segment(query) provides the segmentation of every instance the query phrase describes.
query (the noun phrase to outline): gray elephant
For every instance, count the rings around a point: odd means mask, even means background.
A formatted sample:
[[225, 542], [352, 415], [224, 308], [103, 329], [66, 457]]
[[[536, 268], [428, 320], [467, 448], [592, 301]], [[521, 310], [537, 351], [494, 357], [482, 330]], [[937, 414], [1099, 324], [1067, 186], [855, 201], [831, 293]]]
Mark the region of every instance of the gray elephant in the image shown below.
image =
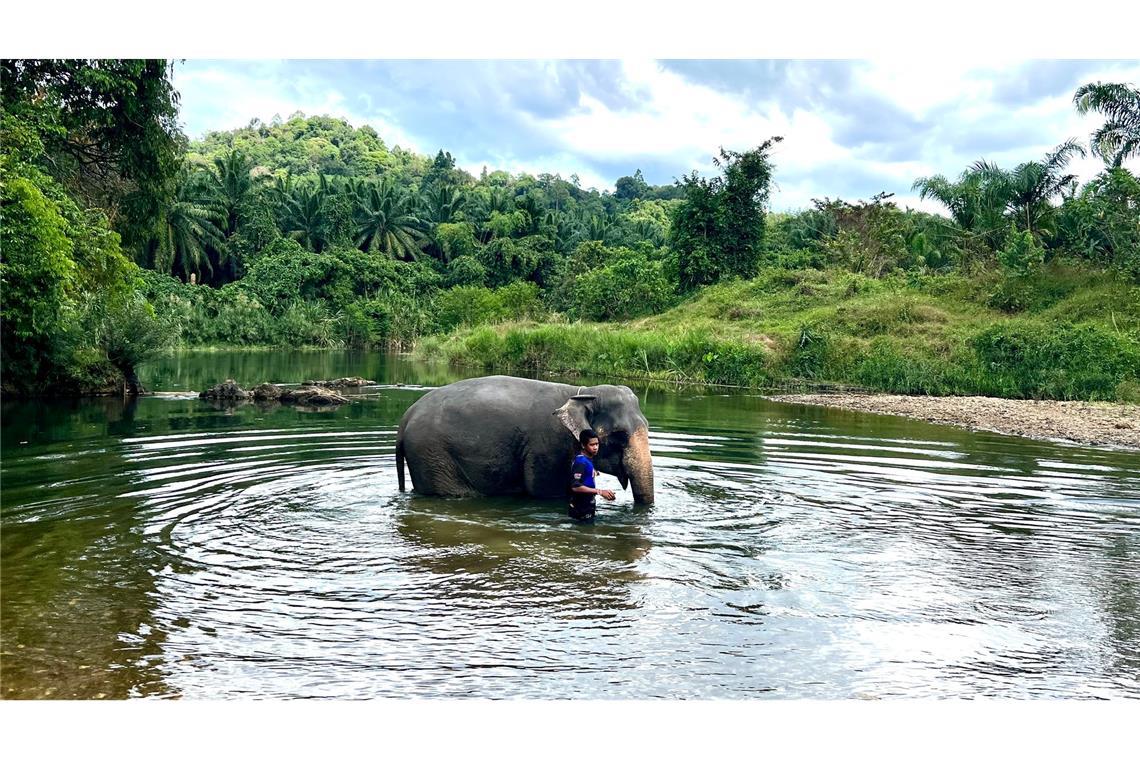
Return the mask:
[[400, 423], [396, 445], [396, 460], [400, 490], [405, 490], [404, 465], [406, 460], [416, 493], [443, 496], [526, 494], [541, 498], [565, 498], [579, 433], [590, 427], [598, 434], [602, 446], [594, 460], [595, 469], [618, 477], [623, 489], [631, 485], [636, 504], [652, 504], [654, 497], [653, 473], [648, 438], [648, 425], [635, 395], [628, 387], [611, 385], [585, 387], [505, 376], [491, 376], [460, 381], [428, 392], [407, 409]]

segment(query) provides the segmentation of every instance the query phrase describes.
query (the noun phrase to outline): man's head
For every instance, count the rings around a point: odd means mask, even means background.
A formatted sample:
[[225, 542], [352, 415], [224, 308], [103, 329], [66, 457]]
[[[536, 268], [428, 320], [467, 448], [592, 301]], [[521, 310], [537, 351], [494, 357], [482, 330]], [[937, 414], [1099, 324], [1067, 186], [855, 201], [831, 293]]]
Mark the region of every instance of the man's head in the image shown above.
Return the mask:
[[586, 428], [579, 435], [579, 440], [583, 453], [592, 459], [597, 453], [600, 446], [600, 442], [597, 434], [591, 429]]

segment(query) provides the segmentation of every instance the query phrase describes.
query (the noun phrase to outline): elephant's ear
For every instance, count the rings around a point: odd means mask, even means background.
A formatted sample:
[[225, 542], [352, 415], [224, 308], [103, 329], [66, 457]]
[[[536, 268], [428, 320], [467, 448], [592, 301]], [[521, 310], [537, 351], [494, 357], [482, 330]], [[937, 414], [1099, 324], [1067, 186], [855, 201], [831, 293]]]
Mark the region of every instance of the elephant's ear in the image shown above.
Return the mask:
[[589, 428], [590, 424], [586, 416], [587, 403], [597, 397], [592, 395], [576, 395], [552, 413], [558, 416], [563, 425], [571, 432], [576, 441], [581, 432]]

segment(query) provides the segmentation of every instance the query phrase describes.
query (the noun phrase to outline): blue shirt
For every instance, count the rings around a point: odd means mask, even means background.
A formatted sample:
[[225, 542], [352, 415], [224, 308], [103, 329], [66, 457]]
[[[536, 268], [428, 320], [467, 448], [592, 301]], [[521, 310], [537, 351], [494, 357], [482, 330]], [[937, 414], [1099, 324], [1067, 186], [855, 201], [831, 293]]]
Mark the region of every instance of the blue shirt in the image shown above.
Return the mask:
[[571, 488], [578, 486], [586, 486], [591, 488], [595, 488], [595, 480], [594, 476], [595, 472], [591, 459], [584, 454], [579, 454], [575, 459], [572, 466], [571, 483]]
[[579, 486], [595, 487], [595, 471], [591, 459], [583, 454], [579, 454], [575, 459], [572, 465], [570, 484], [569, 483], [572, 512], [572, 516], [586, 516], [587, 512], [591, 517], [595, 507], [595, 494], [574, 492], [573, 488]]

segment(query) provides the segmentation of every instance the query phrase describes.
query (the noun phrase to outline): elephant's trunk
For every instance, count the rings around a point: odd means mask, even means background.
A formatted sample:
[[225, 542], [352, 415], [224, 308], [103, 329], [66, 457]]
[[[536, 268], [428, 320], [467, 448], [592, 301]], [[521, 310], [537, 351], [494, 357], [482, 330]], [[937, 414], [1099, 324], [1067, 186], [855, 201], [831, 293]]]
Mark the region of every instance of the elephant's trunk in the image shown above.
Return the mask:
[[642, 504], [652, 504], [654, 500], [654, 486], [652, 462], [650, 453], [647, 428], [643, 427], [633, 433], [623, 456], [623, 465], [631, 483], [635, 503]]

